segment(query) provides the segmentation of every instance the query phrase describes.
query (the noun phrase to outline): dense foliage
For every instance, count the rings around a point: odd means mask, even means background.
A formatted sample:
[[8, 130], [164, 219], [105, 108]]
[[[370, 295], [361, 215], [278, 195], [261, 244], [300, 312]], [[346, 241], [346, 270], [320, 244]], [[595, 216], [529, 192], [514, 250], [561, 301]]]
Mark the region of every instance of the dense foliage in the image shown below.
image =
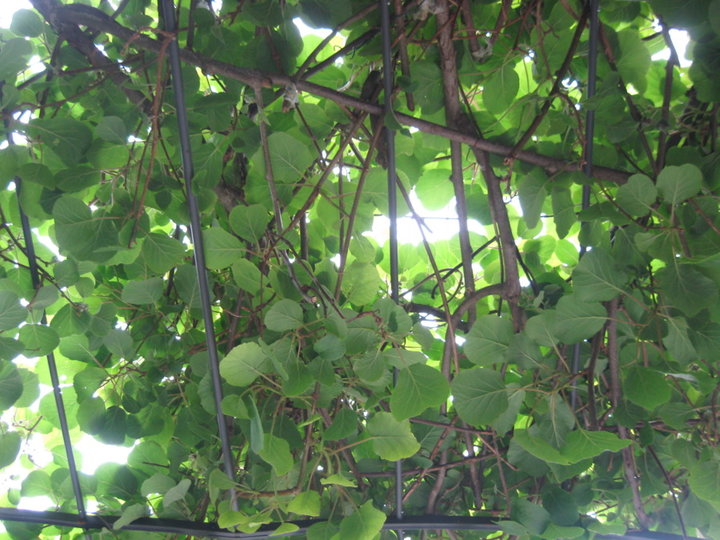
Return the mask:
[[[596, 95], [588, 100], [588, 9], [578, 0], [393, 0], [394, 113], [382, 114], [381, 45], [377, 2], [368, 0], [263, 0], [179, 3], [183, 73], [211, 291], [235, 481], [224, 474], [199, 300], [167, 53], [173, 35], [160, 30], [155, 2], [94, 0], [65, 5], [58, 0], [31, 0], [35, 9], [16, 12], [11, 28], [0, 32], [3, 128], [12, 145], [0, 149], [0, 410], [0, 466], [26, 471], [0, 495], [0, 506], [13, 507], [25, 496], [49, 495], [59, 510], [75, 511], [44, 355], [55, 352], [74, 441], [89, 433], [103, 443], [133, 447], [127, 465], [107, 464], [80, 479], [90, 507], [131, 520], [143, 515], [210, 521], [248, 533], [265, 523], [320, 516], [307, 538], [373, 539], [394, 507], [394, 460], [403, 459], [405, 514], [479, 515], [497, 517], [504, 535], [544, 539], [577, 538], [642, 529], [720, 538], [720, 472], [717, 359], [720, 348], [717, 99], [720, 94], [720, 0], [601, 1]], [[391, 299], [388, 243], [368, 234], [377, 215], [388, 215], [386, 128], [395, 129], [400, 216], [400, 302]], [[43, 286], [32, 288], [17, 198], [33, 226]], [[441, 226], [422, 212], [457, 207], [452, 239], [408, 242]], [[61, 534], [57, 528], [7, 523], [14, 538]], [[670, 37], [672, 27], [688, 31], [690, 64], [679, 59]], [[591, 177], [586, 176], [586, 114], [596, 111]], [[297, 28], [298, 16], [307, 26], [332, 30], [326, 38]], [[53, 451], [50, 463], [32, 459], [39, 445]], [[237, 512], [227, 500], [230, 487], [236, 488]]]

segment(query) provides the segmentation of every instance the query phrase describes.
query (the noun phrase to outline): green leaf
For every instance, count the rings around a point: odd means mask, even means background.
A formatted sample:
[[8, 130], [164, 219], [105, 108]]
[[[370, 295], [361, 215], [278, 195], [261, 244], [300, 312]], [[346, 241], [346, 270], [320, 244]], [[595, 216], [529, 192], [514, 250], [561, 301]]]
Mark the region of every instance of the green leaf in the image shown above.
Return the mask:
[[57, 155], [60, 160], [67, 166], [72, 166], [81, 162], [90, 145], [92, 138], [92, 133], [87, 125], [77, 120], [68, 117], [58, 118], [39, 118], [32, 120], [28, 126], [28, 132], [33, 139], [39, 140]]
[[59, 296], [58, 290], [55, 286], [47, 285], [39, 288], [30, 302], [27, 309], [34, 310], [42, 310], [54, 304], [58, 300]]
[[587, 253], [581, 258], [572, 275], [575, 295], [582, 301], [608, 301], [623, 293], [623, 288], [628, 279], [627, 273], [621, 270], [609, 254], [601, 248], [595, 248]]
[[20, 323], [24, 322], [27, 317], [28, 313], [27, 309], [21, 306], [17, 295], [10, 291], [0, 290], [0, 331], [3, 331], [16, 328]]
[[532, 317], [527, 321], [524, 333], [540, 346], [552, 347], [558, 343], [558, 338], [556, 335], [556, 316], [557, 314], [555, 310], [546, 310], [537, 315]]
[[690, 473], [689, 484], [692, 491], [699, 498], [716, 506], [720, 505], [720, 463], [716, 459], [708, 461], [700, 462], [690, 467]]
[[258, 344], [252, 342], [248, 342], [237, 346], [230, 351], [220, 363], [220, 375], [230, 384], [240, 387], [248, 386], [254, 382], [256, 378], [267, 372], [270, 367], [269, 360]]
[[163, 291], [163, 282], [162, 278], [158, 277], [139, 281], [127, 281], [121, 293], [121, 300], [126, 303], [140, 305], [153, 304], [161, 298]]
[[44, 25], [43, 21], [36, 12], [26, 9], [18, 9], [13, 15], [10, 28], [15, 35], [30, 37], [36, 37], [41, 35], [44, 29]]
[[287, 512], [302, 515], [316, 517], [320, 515], [321, 509], [321, 503], [320, 494], [315, 491], [307, 491], [296, 494], [288, 505]]
[[659, 173], [657, 181], [657, 188], [662, 198], [667, 202], [674, 205], [680, 203], [697, 194], [701, 187], [702, 183], [702, 173], [698, 167], [692, 164], [687, 163], [680, 166], [667, 166]]
[[322, 358], [331, 362], [338, 360], [343, 357], [346, 351], [345, 342], [333, 334], [327, 334], [314, 343], [313, 350]]
[[[542, 537], [546, 540], [570, 540], [582, 537], [586, 532], [583, 527], [576, 527], [556, 525], [555, 523], [550, 523], [544, 531], [543, 530]], [[552, 513], [551, 514], [551, 518], [553, 518]]]
[[420, 447], [411, 430], [409, 421], [405, 420], [399, 421], [394, 418], [390, 413], [381, 412], [374, 415], [367, 423], [367, 430], [371, 437], [373, 448], [380, 458], [390, 461], [395, 461], [409, 457], [413, 455], [418, 451]]
[[141, 253], [145, 262], [152, 271], [162, 274], [168, 271], [172, 268], [181, 264], [185, 255], [186, 250], [184, 245], [176, 239], [167, 236], [163, 234], [151, 233], [146, 236], [142, 246]]
[[533, 169], [528, 173], [520, 178], [518, 190], [520, 203], [522, 208], [523, 217], [528, 228], [532, 229], [536, 226], [539, 220], [543, 205], [548, 193], [546, 187], [549, 180], [544, 172], [540, 169]]
[[502, 363], [509, 344], [514, 332], [512, 322], [508, 319], [490, 315], [485, 315], [477, 319], [470, 331], [463, 346], [463, 350], [470, 361], [479, 366], [488, 366], [498, 363]]
[[237, 238], [218, 226], [202, 231], [205, 250], [205, 254], [206, 266], [212, 270], [219, 270], [230, 266], [239, 259], [245, 256], [246, 251], [241, 242]]
[[168, 490], [165, 494], [163, 498], [163, 504], [166, 509], [168, 507], [172, 504], [183, 499], [191, 485], [191, 480], [186, 478], [181, 480], [178, 484]]
[[623, 382], [623, 395], [632, 402], [650, 411], [661, 405], [670, 401], [672, 390], [670, 385], [663, 374], [653, 369], [642, 366], [634, 366], [625, 371]]
[[24, 497], [47, 496], [53, 492], [51, 479], [47, 472], [40, 470], [34, 470], [29, 473], [22, 483], [21, 494]]
[[541, 460], [548, 463], [554, 463], [562, 465], [568, 465], [574, 462], [558, 450], [550, 445], [544, 438], [531, 434], [527, 429], [515, 429], [512, 440], [527, 452]]
[[264, 322], [268, 329], [278, 332], [283, 332], [300, 328], [303, 324], [303, 311], [301, 305], [294, 301], [289, 299], [284, 299], [273, 304], [266, 314]]
[[451, 170], [444, 168], [438, 169], [423, 169], [422, 175], [414, 187], [414, 191], [422, 203], [423, 207], [429, 210], [436, 211], [440, 210], [446, 207], [454, 195], [454, 190], [452, 182], [450, 180]]
[[376, 255], [376, 251], [375, 247], [369, 238], [363, 235], [353, 235], [353, 236], [350, 242], [350, 252], [356, 259], [358, 261], [362, 263], [370, 263], [374, 262]]
[[130, 334], [125, 331], [117, 329], [111, 329], [103, 338], [103, 343], [111, 353], [128, 360], [132, 360], [134, 353], [135, 344]]
[[36, 357], [48, 355], [59, 345], [60, 340], [56, 331], [49, 327], [37, 324], [26, 324], [20, 329], [19, 338], [25, 346], [24, 355], [29, 356]]
[[354, 540], [374, 540], [380, 532], [387, 516], [382, 512], [374, 507], [371, 501], [368, 501], [356, 509], [354, 513], [344, 518], [340, 524], [340, 530], [333, 538], [333, 540], [343, 540], [352, 538]]
[[342, 288], [343, 292], [351, 303], [360, 306], [372, 303], [375, 299], [381, 285], [381, 281], [375, 265], [368, 263], [362, 263], [358, 261], [354, 261], [350, 266], [346, 268]]
[[260, 271], [255, 264], [244, 258], [240, 258], [232, 266], [232, 272], [235, 283], [243, 290], [251, 294], [256, 294], [260, 290], [263, 279], [263, 277]]
[[115, 116], [104, 116], [98, 123], [94, 131], [95, 136], [100, 138], [110, 143], [123, 144], [127, 143], [129, 133], [122, 118]]
[[511, 515], [514, 520], [522, 524], [527, 530], [536, 535], [540, 535], [548, 525], [550, 521], [550, 517], [547, 511], [541, 506], [522, 499], [513, 501]]
[[644, 92], [647, 85], [647, 80], [646, 75], [651, 64], [651, 55], [638, 31], [634, 28], [627, 28], [617, 33], [618, 42], [620, 50], [617, 60], [617, 68], [624, 81], [632, 84], [635, 89], [640, 92]]
[[21, 375], [16, 367], [12, 362], [4, 361], [0, 361], [0, 412], [8, 409], [19, 399], [23, 392], [23, 385]]
[[271, 465], [276, 475], [281, 476], [287, 474], [292, 469], [294, 464], [292, 455], [287, 441], [268, 433], [265, 433], [263, 447], [258, 454], [262, 459]]
[[496, 115], [500, 115], [506, 113], [518, 93], [520, 80], [518, 75], [512, 64], [506, 64], [490, 76], [483, 84], [483, 102], [488, 111]]
[[181, 299], [191, 308], [197, 309], [201, 307], [201, 303], [197, 272], [196, 267], [189, 265], [183, 265], [176, 268], [174, 279], [174, 284]]
[[574, 497], [559, 486], [549, 486], [542, 494], [543, 507], [547, 510], [553, 523], [566, 527], [574, 525], [578, 520], [578, 508]]
[[606, 451], [617, 452], [630, 445], [631, 441], [621, 439], [613, 433], [602, 431], [589, 431], [581, 429], [577, 429], [566, 436], [566, 443], [562, 450], [563, 455], [567, 456], [572, 463], [576, 463], [586, 459], [592, 458]]
[[673, 263], [655, 272], [655, 276], [658, 284], [662, 291], [666, 304], [681, 310], [689, 317], [694, 316], [704, 308], [715, 305], [718, 295], [718, 287], [712, 280], [690, 265]]
[[18, 432], [12, 431], [13, 432], [0, 433], [0, 469], [1, 469], [10, 465], [14, 462], [20, 450], [22, 439]]
[[575, 211], [575, 205], [571, 195], [571, 191], [566, 188], [553, 188], [551, 193], [553, 214], [553, 218], [558, 238], [565, 238], [569, 232], [571, 227], [577, 222], [577, 215]]
[[246, 241], [257, 244], [263, 236], [268, 225], [270, 219], [266, 209], [260, 205], [251, 205], [249, 206], [236, 206], [231, 212], [229, 216], [229, 223], [234, 233]]
[[147, 515], [147, 507], [143, 504], [133, 504], [122, 511], [120, 518], [113, 523], [113, 530], [119, 530], [137, 520]]
[[244, 401], [246, 407], [250, 414], [250, 447], [253, 452], [258, 453], [261, 451], [264, 445], [264, 432], [262, 423], [256, 403], [252, 395], [246, 395]]
[[300, 528], [299, 526], [293, 523], [283, 523], [279, 526], [272, 532], [268, 535], [269, 537], [278, 536], [284, 536], [299, 530]]
[[79, 260], [89, 260], [102, 262], [110, 258], [117, 250], [117, 243], [118, 237], [112, 219], [95, 216], [89, 207], [79, 199], [69, 196], [63, 196], [57, 200], [53, 207], [52, 213], [55, 220], [55, 235], [59, 247]]
[[[153, 494], [163, 494], [176, 485], [175, 481], [168, 476], [162, 473], [156, 473], [142, 483], [141, 490], [142, 495], [146, 497]], [[210, 480], [211, 482], [213, 477], [211, 472]], [[216, 468], [213, 472], [217, 472]]]
[[319, 479], [322, 485], [337, 485], [345, 487], [357, 487], [357, 484], [355, 480], [347, 477], [340, 473], [336, 473], [324, 478]]
[[651, 179], [647, 176], [643, 174], [635, 174], [630, 177], [626, 183], [618, 188], [616, 195], [616, 201], [626, 212], [632, 216], [644, 216], [648, 214], [657, 197], [657, 188]]
[[[27, 68], [27, 61], [33, 52], [33, 48], [30, 41], [23, 38], [17, 38], [4, 41], [3, 46], [0, 50], [0, 80], [14, 81], [18, 73]], [[7, 93], [4, 90], [3, 94]]]
[[563, 296], [557, 304], [555, 324], [555, 334], [564, 344], [572, 344], [595, 335], [604, 325], [607, 319], [607, 313], [602, 304], [593, 302], [583, 302], [576, 294]]
[[451, 385], [453, 400], [453, 405], [459, 415], [463, 420], [476, 427], [490, 424], [509, 407], [507, 391], [500, 373], [484, 368], [463, 369], [457, 374]]
[[323, 434], [323, 439], [327, 441], [337, 441], [352, 435], [357, 430], [358, 422], [358, 416], [354, 411], [343, 408], [335, 416], [331, 425], [327, 428]]
[[[282, 132], [274, 132], [268, 138], [268, 142], [273, 178], [277, 184], [295, 184], [301, 181], [308, 167], [312, 164], [314, 157], [310, 152], [308, 145], [288, 133]], [[266, 177], [265, 167], [261, 149], [252, 157], [252, 162], [257, 164], [263, 178]]]
[[450, 386], [443, 374], [436, 369], [424, 364], [414, 364], [399, 371], [396, 385], [392, 392], [390, 399], [390, 408], [393, 415], [398, 421], [418, 415], [426, 409], [432, 407], [436, 407], [445, 402], [450, 392]]

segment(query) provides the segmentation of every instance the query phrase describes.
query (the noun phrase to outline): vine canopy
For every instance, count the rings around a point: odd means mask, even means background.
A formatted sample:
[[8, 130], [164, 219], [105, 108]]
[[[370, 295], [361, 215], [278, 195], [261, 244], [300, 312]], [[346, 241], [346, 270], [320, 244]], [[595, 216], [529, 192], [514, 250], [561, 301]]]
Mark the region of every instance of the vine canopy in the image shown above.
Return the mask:
[[[365, 0], [178, 1], [176, 33], [149, 0], [31, 0], [0, 33], [0, 102], [3, 138], [0, 154], [0, 457], [3, 508], [23, 507], [32, 496], [48, 496], [46, 509], [82, 514], [77, 495], [90, 513], [119, 516], [114, 531], [87, 531], [94, 538], [108, 537], [142, 517], [208, 522], [246, 534], [269, 528], [291, 534], [301, 519], [318, 519], [303, 532], [309, 540], [395, 538], [383, 525], [390, 514], [468, 516], [494, 523], [495, 531], [454, 531], [452, 538], [592, 538], [638, 530], [704, 538], [720, 537], [720, 464], [717, 399], [720, 340], [717, 102], [720, 91], [720, 0], [603, 0], [598, 11], [577, 0], [390, 0], [390, 66], [383, 59], [380, 4]], [[129, 449], [128, 462], [83, 470], [83, 437]], [[7, 521], [8, 538], [83, 536], [82, 530]], [[79, 476], [66, 453], [47, 355], [56, 365]], [[209, 302], [197, 274], [188, 198], [198, 203]], [[182, 85], [173, 88], [169, 60], [178, 45]], [[182, 112], [186, 115], [193, 171], [184, 159]], [[384, 232], [395, 207], [398, 246]]]

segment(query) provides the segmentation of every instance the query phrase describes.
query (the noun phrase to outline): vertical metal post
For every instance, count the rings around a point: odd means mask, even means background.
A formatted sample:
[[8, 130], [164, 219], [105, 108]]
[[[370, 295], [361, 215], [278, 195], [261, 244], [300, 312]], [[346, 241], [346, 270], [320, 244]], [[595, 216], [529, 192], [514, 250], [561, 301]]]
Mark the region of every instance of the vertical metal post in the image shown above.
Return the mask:
[[[385, 125], [387, 156], [388, 194], [389, 234], [390, 278], [391, 299], [395, 302], [399, 302], [399, 267], [398, 244], [397, 209], [397, 178], [396, 174], [395, 133], [393, 129]], [[379, 0], [379, 9], [381, 17], [381, 23], [384, 91], [384, 112], [386, 116], [392, 113], [393, 77], [393, 63], [391, 51], [390, 21], [389, 8], [387, 0]], [[398, 459], [395, 463], [395, 491], [396, 507], [395, 512], [397, 520], [403, 518], [403, 494], [402, 461]], [[393, 376], [394, 384], [397, 383], [398, 371], [396, 367]], [[402, 530], [397, 532], [402, 538]]]
[[[66, 412], [62, 395], [57, 367], [53, 351], [46, 356], [58, 418], [60, 425], [64, 449], [68, 460], [68, 469], [79, 517], [82, 522], [87, 521], [87, 516], [70, 434]], [[32, 284], [35, 291], [39, 289], [41, 284], [33, 238], [29, 220], [21, 205], [22, 178], [15, 177], [15, 183], [19, 212]], [[47, 319], [43, 309], [41, 324], [47, 325]], [[10, 136], [7, 141], [12, 144]], [[87, 530], [84, 535], [89, 538]]]
[[[599, 0], [588, 0], [589, 20], [588, 79], [587, 85], [586, 99], [592, 98], [596, 92], [597, 62], [599, 34]], [[595, 126], [595, 110], [590, 108], [585, 111], [585, 143], [583, 151], [583, 172], [587, 177], [591, 177], [593, 172], [594, 136]], [[580, 343], [576, 343], [573, 348], [572, 367], [573, 373], [578, 373], [580, 365]], [[582, 199], [581, 206], [583, 210], [587, 209], [590, 205], [591, 190], [589, 185], [584, 185], [582, 191]], [[571, 392], [571, 406], [574, 411], [577, 404], [577, 387], [574, 382]], [[579, 254], [581, 258], [585, 253], [588, 247], [581, 243]], [[585, 227], [585, 221], [580, 226]]]
[[[188, 124], [177, 39], [173, 39], [168, 48], [172, 80], [179, 131], [184, 180], [191, 224], [190, 229], [194, 250], [194, 262], [196, 267], [209, 362], [219, 435], [221, 440], [222, 454], [225, 472], [234, 481], [234, 468], [227, 425], [221, 408], [222, 394], [222, 385], [219, 370], [219, 361], [212, 314], [207, 272], [204, 254], [204, 246], [198, 205], [193, 190], [192, 180], [194, 175]], [[158, 0], [158, 5], [165, 30], [177, 33], [177, 24], [172, 0]], [[235, 510], [237, 504], [233, 490], [231, 490], [231, 502]]]

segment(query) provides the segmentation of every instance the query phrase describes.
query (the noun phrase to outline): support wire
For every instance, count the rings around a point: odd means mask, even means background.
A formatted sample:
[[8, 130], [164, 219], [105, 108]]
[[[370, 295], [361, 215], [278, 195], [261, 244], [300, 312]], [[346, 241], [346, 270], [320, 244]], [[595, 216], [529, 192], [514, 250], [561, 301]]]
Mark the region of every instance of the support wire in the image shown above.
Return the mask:
[[[46, 356], [59, 423], [65, 452], [68, 462], [68, 470], [79, 516], [80, 523], [85, 522], [87, 518], [86, 511], [71, 439], [69, 432], [68, 420], [60, 386], [60, 380], [54, 355], [52, 351]], [[25, 242], [25, 250], [28, 261], [33, 288], [36, 292], [41, 286], [39, 271], [32, 232], [29, 220], [22, 207], [21, 201], [22, 181], [21, 177], [14, 177], [21, 225]], [[47, 318], [44, 309], [40, 321], [42, 325], [47, 325]], [[79, 523], [79, 528], [84, 526]], [[90, 537], [86, 533], [86, 538]]]
[[[204, 254], [204, 246], [198, 204], [193, 189], [192, 181], [194, 173], [190, 142], [188, 121], [183, 88], [179, 50], [177, 39], [173, 39], [168, 49], [179, 131], [185, 187], [191, 223], [190, 229], [194, 250], [194, 261], [196, 269], [204, 324], [218, 428], [220, 436], [225, 473], [234, 481], [234, 468], [227, 424], [221, 408], [222, 392], [218, 354], [213, 322], [207, 272]], [[165, 29], [170, 32], [177, 33], [177, 24], [172, 0], [158, 0], [160, 12]], [[232, 509], [238, 509], [234, 490], [230, 489]]]
[[[591, 99], [596, 93], [597, 64], [599, 33], [599, 0], [588, 0], [589, 16], [588, 73], [588, 79], [586, 91], [586, 99]], [[594, 108], [587, 108], [585, 115], [585, 143], [583, 153], [583, 172], [589, 179], [593, 173], [595, 114]], [[572, 363], [572, 373], [578, 373], [580, 366], [580, 343], [576, 343], [573, 348]], [[582, 210], [586, 210], [590, 206], [591, 186], [586, 184], [582, 190]], [[575, 411], [577, 404], [577, 386], [574, 382], [571, 392], [571, 408]], [[587, 246], [581, 243], [579, 254], [580, 259], [587, 250]], [[585, 228], [585, 221], [580, 225]]]
[[[219, 528], [216, 524], [163, 518], [140, 518], [121, 528], [122, 531], [142, 531], [156, 533], [167, 533], [190, 537], [239, 539], [256, 539], [267, 538], [275, 533], [279, 523], [271, 523], [263, 525], [254, 533], [241, 533]], [[419, 531], [440, 529], [450, 531], [466, 530], [471, 531], [485, 531], [485, 534], [501, 530], [497, 517], [477, 516], [445, 516], [429, 515], [425, 516], [412, 516], [404, 520], [389, 517], [381, 529], [386, 530], [396, 530], [400, 525], [407, 530]], [[50, 511], [36, 511], [12, 508], [0, 508], [0, 520], [45, 524], [63, 527], [85, 527], [89, 529], [112, 529], [112, 525], [120, 516], [89, 516], [86, 523], [74, 514]], [[595, 540], [701, 540], [693, 537], [684, 538], [679, 535], [654, 531], [628, 531], [622, 535], [595, 535]], [[283, 536], [295, 536], [306, 535], [308, 528], [315, 524], [328, 522], [316, 519], [312, 520], [285, 521], [299, 526], [297, 530], [283, 534]]]
[[[392, 301], [399, 302], [399, 270], [397, 208], [397, 187], [395, 141], [395, 131], [383, 120], [380, 125], [385, 125], [385, 130], [387, 153], [387, 171], [389, 227], [390, 283]], [[384, 112], [385, 116], [392, 114], [393, 76], [393, 61], [391, 53], [392, 41], [391, 43], [389, 6], [387, 0], [379, 0], [379, 8], [381, 20], [384, 94]], [[396, 505], [395, 514], [397, 519], [401, 520], [403, 516], [403, 493], [402, 460], [397, 460], [395, 464], [395, 493]], [[398, 371], [395, 367], [393, 375], [393, 383], [397, 384]], [[398, 536], [402, 538], [402, 531], [398, 531]]]

